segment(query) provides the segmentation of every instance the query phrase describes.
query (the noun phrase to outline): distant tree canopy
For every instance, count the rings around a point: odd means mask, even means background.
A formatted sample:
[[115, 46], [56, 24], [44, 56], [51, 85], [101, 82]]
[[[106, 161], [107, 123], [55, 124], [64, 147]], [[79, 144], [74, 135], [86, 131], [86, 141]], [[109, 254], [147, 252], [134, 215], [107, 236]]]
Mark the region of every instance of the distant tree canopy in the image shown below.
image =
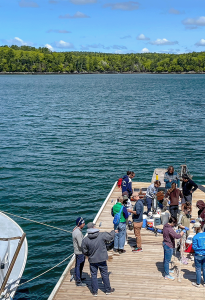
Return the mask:
[[25, 46], [19, 47], [15, 45], [9, 46], [0, 46], [0, 72], [55, 72], [76, 73], [89, 72], [91, 73], [98, 72], [102, 73], [107, 72], [150, 72], [155, 73], [170, 72], [197, 72], [195, 73], [205, 72], [205, 52], [195, 52], [184, 54], [161, 54], [157, 53], [129, 54], [114, 54], [85, 52], [51, 52], [48, 48], [44, 47], [36, 49], [35, 47]]

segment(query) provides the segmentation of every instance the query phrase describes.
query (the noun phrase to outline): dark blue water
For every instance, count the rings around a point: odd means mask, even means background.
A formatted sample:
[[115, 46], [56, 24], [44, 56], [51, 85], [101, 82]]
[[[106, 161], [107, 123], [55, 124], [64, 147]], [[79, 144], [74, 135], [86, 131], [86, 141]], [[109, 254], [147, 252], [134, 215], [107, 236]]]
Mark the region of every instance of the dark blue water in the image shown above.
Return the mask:
[[[19, 215], [65, 229], [70, 230], [74, 227], [77, 216], [84, 216], [87, 222], [93, 219], [110, 190], [115, 181], [129, 170], [136, 171], [136, 181], [150, 181], [155, 167], [166, 167], [171, 163], [177, 168], [186, 160], [195, 182], [205, 184], [205, 146], [204, 142], [205, 118], [205, 75], [142, 75], [38, 75], [16, 76], [4, 75], [0, 76], [0, 134], [1, 144], [0, 167], [0, 187], [1, 209]], [[23, 277], [25, 281], [37, 275], [61, 261], [73, 251], [71, 238], [69, 234], [35, 224], [13, 217], [27, 234], [29, 249], [28, 261]], [[17, 295], [16, 299], [47, 299], [53, 288], [66, 266], [65, 264], [51, 272], [24, 286]]]

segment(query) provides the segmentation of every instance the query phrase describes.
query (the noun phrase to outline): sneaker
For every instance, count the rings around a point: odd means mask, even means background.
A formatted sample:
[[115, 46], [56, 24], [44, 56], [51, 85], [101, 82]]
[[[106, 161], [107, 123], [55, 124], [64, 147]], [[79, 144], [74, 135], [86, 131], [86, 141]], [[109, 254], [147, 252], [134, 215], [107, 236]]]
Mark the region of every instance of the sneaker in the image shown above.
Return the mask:
[[196, 287], [200, 288], [200, 284], [195, 283], [197, 282], [192, 282], [192, 285]]
[[113, 247], [113, 252], [117, 252], [116, 253], [120, 250], [114, 248]]
[[92, 295], [95, 297], [99, 296], [98, 295], [98, 293], [96, 292], [92, 292]]
[[175, 277], [174, 277], [170, 275], [167, 275], [163, 278], [171, 280], [175, 280]]
[[125, 253], [127, 251], [123, 249], [119, 249], [119, 254]]
[[142, 252], [143, 251], [142, 248], [136, 247], [138, 248], [135, 248], [131, 251], [134, 252]]
[[106, 292], [106, 295], [108, 295], [114, 292], [116, 290], [113, 288], [111, 288], [111, 290]]
[[75, 285], [83, 287], [88, 286], [84, 283], [80, 282], [81, 283], [78, 283]]

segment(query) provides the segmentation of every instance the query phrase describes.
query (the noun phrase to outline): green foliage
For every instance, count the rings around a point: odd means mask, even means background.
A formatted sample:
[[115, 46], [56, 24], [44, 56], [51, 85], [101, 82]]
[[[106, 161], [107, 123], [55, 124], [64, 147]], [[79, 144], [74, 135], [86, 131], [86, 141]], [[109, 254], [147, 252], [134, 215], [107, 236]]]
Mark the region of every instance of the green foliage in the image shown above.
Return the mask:
[[184, 72], [205, 72], [205, 52], [195, 52], [177, 55], [173, 54], [146, 53], [142, 54], [111, 54], [87, 52], [51, 52], [48, 48], [44, 47], [37, 48], [28, 46], [23, 46], [19, 47], [15, 45], [9, 47], [5, 45], [0, 47], [0, 72], [47, 72], [70, 73], [92, 73], [97, 72], [101, 73], [106, 72], [140, 72], [163, 73], [168, 73], [175, 72], [179, 73]]

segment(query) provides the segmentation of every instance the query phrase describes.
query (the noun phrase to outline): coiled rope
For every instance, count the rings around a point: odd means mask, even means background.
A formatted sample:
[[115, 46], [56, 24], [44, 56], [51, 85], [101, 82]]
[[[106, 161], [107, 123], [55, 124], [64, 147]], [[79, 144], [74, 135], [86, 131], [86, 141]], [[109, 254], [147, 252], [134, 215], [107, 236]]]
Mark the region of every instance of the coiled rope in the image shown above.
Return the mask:
[[0, 210], [0, 212], [14, 216], [22, 219], [27, 220], [31, 222], [46, 226], [47, 227], [53, 228], [61, 231], [67, 232], [72, 234], [72, 232], [67, 230], [61, 229], [61, 228], [49, 225], [48, 225], [44, 223], [32, 220], [31, 219], [22, 217], [8, 212]]

